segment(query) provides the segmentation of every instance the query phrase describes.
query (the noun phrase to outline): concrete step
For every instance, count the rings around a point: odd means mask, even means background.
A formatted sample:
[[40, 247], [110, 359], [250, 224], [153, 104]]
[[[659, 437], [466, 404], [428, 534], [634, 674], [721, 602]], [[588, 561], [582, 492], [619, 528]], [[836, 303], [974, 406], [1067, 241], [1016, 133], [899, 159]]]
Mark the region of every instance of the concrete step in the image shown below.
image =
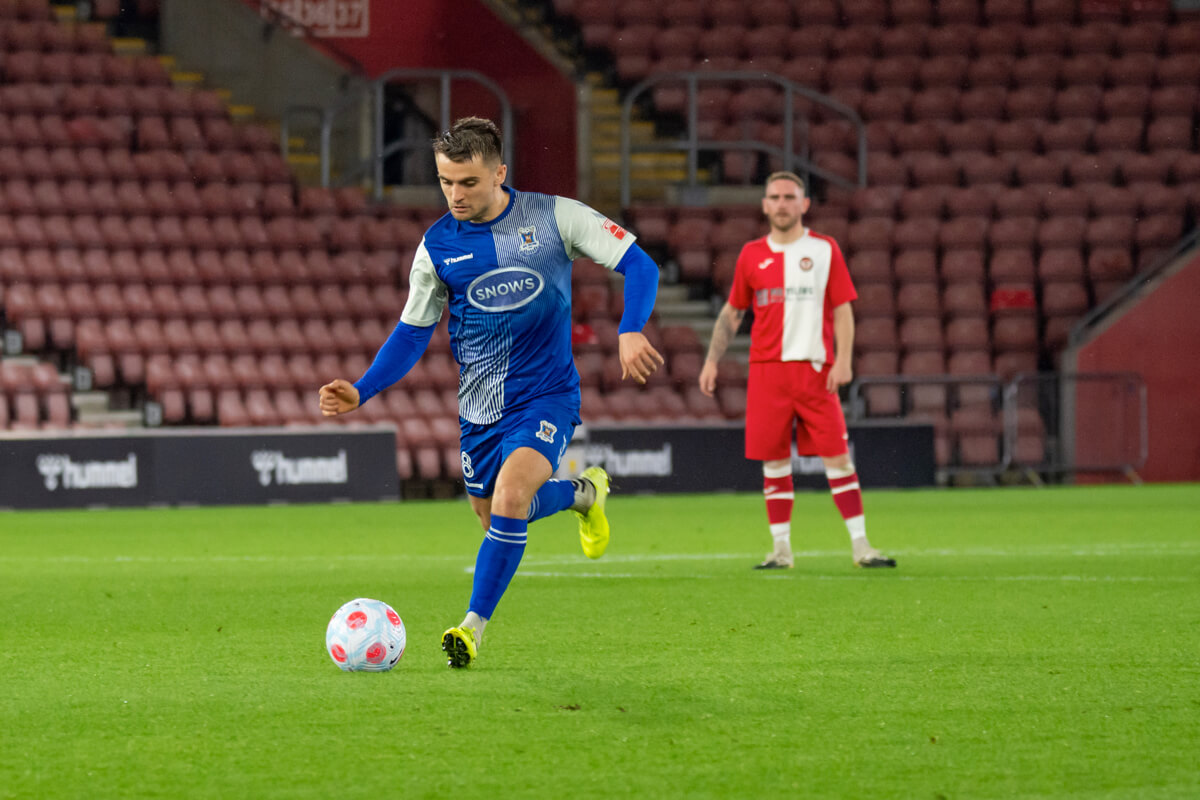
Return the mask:
[[248, 104], [230, 104], [228, 108], [232, 121], [236, 122], [249, 121], [254, 121], [256, 114], [256, 107]]
[[656, 309], [660, 307], [663, 303], [671, 304], [688, 302], [689, 287], [684, 285], [672, 284], [660, 284], [657, 292]]
[[668, 299], [664, 301], [661, 289], [653, 309], [661, 321], [667, 318], [674, 320], [671, 324], [686, 324], [691, 320], [703, 321], [711, 328], [712, 321], [711, 314], [711, 305], [705, 300], [678, 300]]
[[[606, 119], [594, 122], [592, 128], [592, 141], [599, 139], [610, 139], [620, 143], [621, 124], [619, 120]], [[630, 128], [632, 141], [642, 143], [650, 142], [655, 140], [655, 128], [652, 122], [645, 121], [631, 121]]]
[[200, 88], [204, 82], [204, 73], [197, 71], [192, 71], [176, 70], [169, 73], [172, 84], [175, 88], [192, 89]]
[[78, 412], [77, 421], [80, 425], [92, 427], [105, 428], [115, 427], [136, 428], [144, 427], [142, 413], [140, 410]]
[[620, 102], [619, 93], [617, 89], [604, 87], [596, 87], [591, 90], [589, 100], [590, 107], [620, 107]]
[[[657, 196], [665, 196], [672, 188], [671, 184], [684, 184], [687, 180], [687, 171], [682, 169], [670, 169], [654, 170], [643, 169], [631, 171], [630, 179], [632, 187], [636, 190], [640, 188], [653, 188]], [[593, 173], [593, 183], [598, 188], [602, 188], [606, 182], [611, 184], [611, 191], [618, 192], [620, 173], [614, 169], [607, 173], [603, 173], [598, 170]], [[703, 184], [708, 178], [707, 171], [698, 171], [697, 178], [699, 183]]]
[[[635, 171], [642, 169], [660, 170], [664, 169], [681, 170], [686, 169], [686, 156], [682, 154], [636, 153], [630, 155], [631, 169]], [[619, 152], [593, 152], [592, 159], [593, 169], [599, 169], [606, 168], [619, 169], [621, 165], [621, 157]]]
[[589, 110], [589, 114], [594, 123], [601, 122], [619, 124], [621, 119], [621, 109], [619, 105], [605, 106], [598, 106], [592, 105]]
[[129, 37], [113, 37], [112, 42], [113, 52], [118, 55], [145, 55], [148, 51], [148, 47], [145, 39]]
[[110, 400], [109, 395], [102, 391], [94, 390], [92, 391], [78, 391], [71, 394], [70, 401], [72, 406], [78, 414], [98, 414], [108, 412]]

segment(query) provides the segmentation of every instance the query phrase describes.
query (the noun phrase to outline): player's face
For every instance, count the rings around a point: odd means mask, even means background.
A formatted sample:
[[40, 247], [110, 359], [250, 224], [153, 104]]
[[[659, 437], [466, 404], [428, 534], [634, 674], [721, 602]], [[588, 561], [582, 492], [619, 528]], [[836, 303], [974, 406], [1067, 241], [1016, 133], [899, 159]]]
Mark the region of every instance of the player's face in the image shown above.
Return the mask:
[[486, 163], [477, 155], [469, 161], [456, 162], [439, 153], [435, 158], [441, 188], [446, 198], [450, 213], [455, 219], [476, 222], [486, 222], [496, 217], [503, 210], [506, 200], [505, 193], [501, 188], [507, 172], [507, 166], [499, 162], [492, 164]]
[[762, 209], [773, 230], [784, 232], [792, 231], [797, 225], [801, 224], [803, 214], [807, 212], [810, 204], [809, 199], [795, 182], [787, 179], [778, 179], [767, 185], [765, 195], [762, 202]]

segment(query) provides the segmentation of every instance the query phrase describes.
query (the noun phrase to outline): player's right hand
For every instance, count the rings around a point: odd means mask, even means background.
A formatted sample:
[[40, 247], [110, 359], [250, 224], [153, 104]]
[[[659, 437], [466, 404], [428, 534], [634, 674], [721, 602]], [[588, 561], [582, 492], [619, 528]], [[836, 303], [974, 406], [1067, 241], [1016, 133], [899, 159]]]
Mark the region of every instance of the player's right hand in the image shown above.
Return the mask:
[[717, 363], [706, 359], [701, 370], [698, 381], [701, 392], [710, 397], [714, 396], [716, 387], [718, 371]]
[[329, 417], [347, 413], [356, 409], [359, 405], [359, 392], [348, 380], [336, 379], [321, 387], [319, 391], [319, 405], [322, 415]]

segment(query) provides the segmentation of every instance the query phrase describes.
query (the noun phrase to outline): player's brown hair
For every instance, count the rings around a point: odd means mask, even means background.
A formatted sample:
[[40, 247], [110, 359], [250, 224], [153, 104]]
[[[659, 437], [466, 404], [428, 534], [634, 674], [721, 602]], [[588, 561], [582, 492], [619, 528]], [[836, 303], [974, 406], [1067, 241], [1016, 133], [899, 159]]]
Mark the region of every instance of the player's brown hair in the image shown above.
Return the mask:
[[801, 190], [802, 195], [806, 195], [806, 186], [804, 180], [798, 175], [789, 171], [778, 171], [770, 174], [767, 178], [764, 184], [764, 189], [774, 181], [782, 179], [789, 180], [797, 184]]
[[495, 163], [501, 161], [503, 145], [501, 131], [495, 123], [488, 119], [477, 117], [465, 117], [457, 120], [450, 128], [432, 141], [433, 152], [444, 156], [454, 162], [466, 162], [478, 155], [485, 163]]

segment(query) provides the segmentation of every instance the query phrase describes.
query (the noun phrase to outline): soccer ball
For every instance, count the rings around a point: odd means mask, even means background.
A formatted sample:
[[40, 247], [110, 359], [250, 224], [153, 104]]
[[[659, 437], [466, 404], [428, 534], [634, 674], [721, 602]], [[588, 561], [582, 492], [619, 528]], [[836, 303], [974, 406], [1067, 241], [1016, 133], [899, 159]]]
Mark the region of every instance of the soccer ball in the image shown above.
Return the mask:
[[334, 613], [328, 625], [326, 635], [326, 649], [336, 665], [344, 671], [367, 671], [380, 672], [390, 670], [402, 658], [406, 643], [406, 631], [402, 618], [386, 603], [375, 599], [359, 598], [346, 603]]

